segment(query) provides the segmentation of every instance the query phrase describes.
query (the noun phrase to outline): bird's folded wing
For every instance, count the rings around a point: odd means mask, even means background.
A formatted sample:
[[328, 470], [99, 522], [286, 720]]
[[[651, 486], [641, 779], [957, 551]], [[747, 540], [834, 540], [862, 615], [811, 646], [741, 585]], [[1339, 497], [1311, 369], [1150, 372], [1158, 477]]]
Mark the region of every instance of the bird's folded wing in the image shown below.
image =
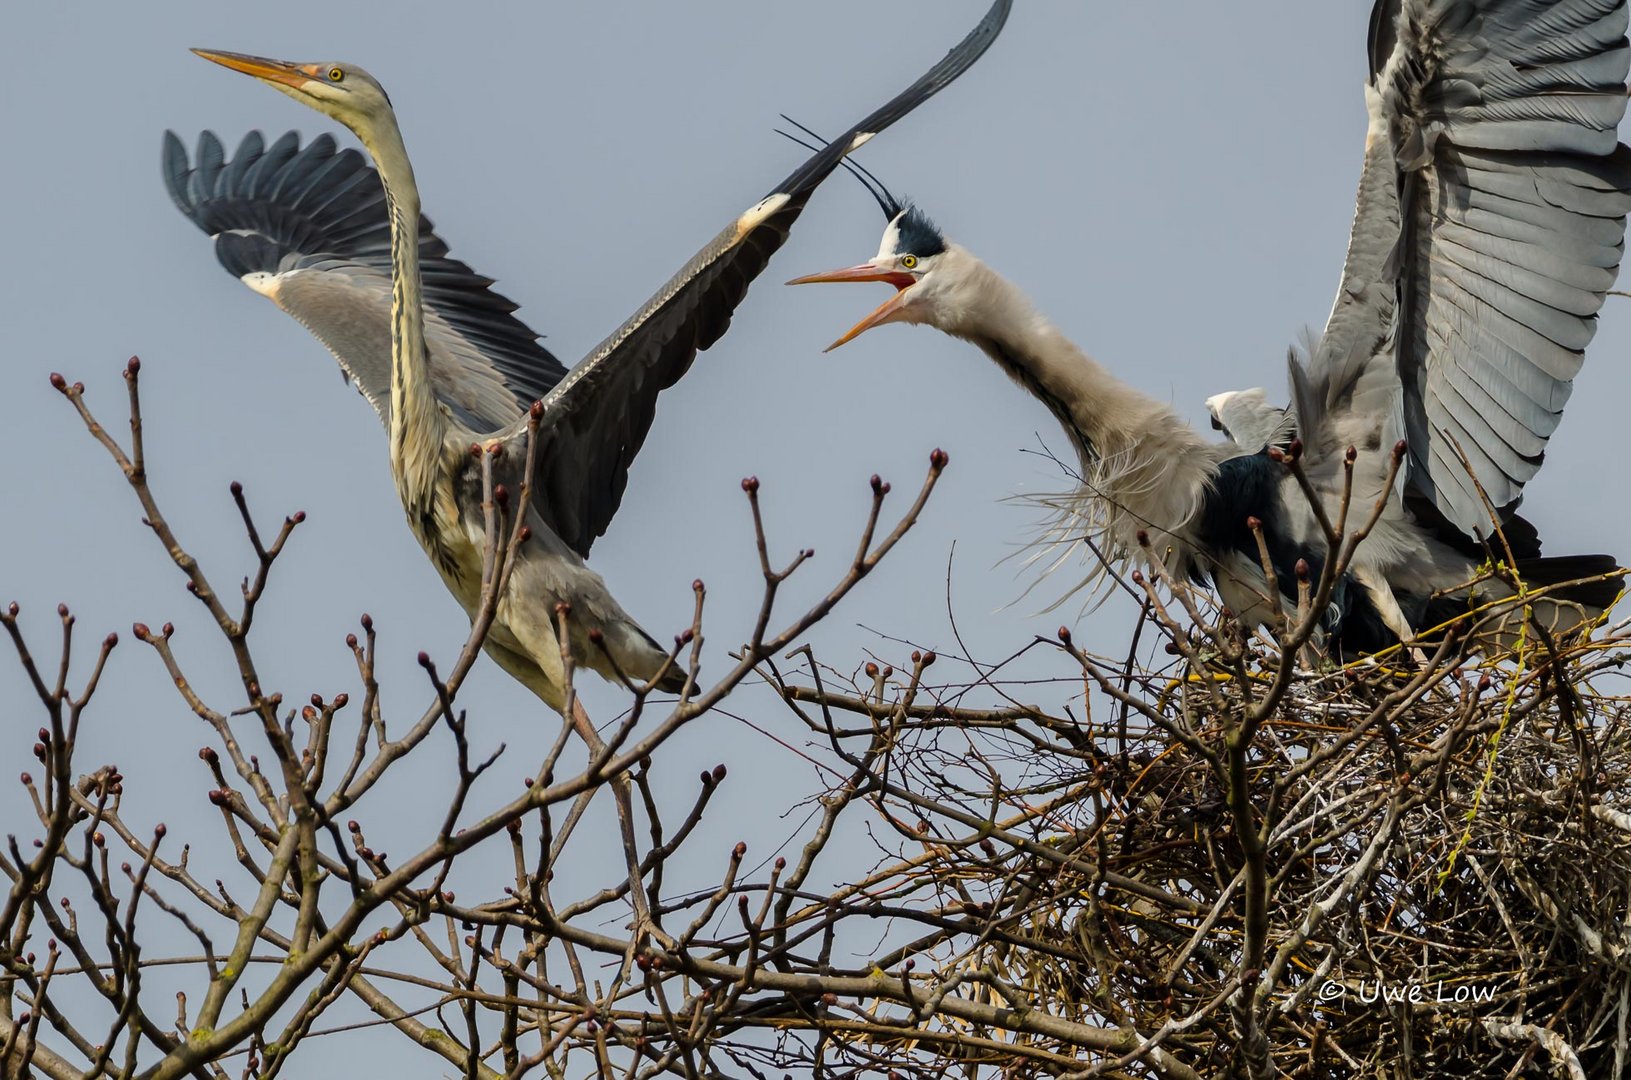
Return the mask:
[[[202, 132], [193, 161], [174, 132], [165, 133], [162, 161], [166, 186], [180, 211], [215, 239], [217, 256], [226, 269], [301, 321], [331, 352], [388, 425], [389, 415], [391, 272], [389, 224], [382, 183], [360, 151], [336, 149], [335, 139], [324, 133], [301, 148], [299, 134], [291, 131], [267, 146], [259, 132], [249, 132], [229, 160], [214, 133]], [[491, 289], [492, 282], [452, 257], [427, 218], [421, 220], [419, 236], [428, 357], [434, 391], [464, 426], [481, 433], [506, 427], [559, 382], [566, 370], [513, 314], [517, 305]]]
[[723, 334], [750, 284], [785, 240], [813, 190], [834, 171], [845, 155], [928, 99], [963, 72], [991, 45], [1006, 19], [1013, 0], [996, 0], [978, 26], [952, 51], [909, 88], [808, 159], [767, 196], [730, 223], [618, 329], [591, 351], [545, 399], [546, 410], [539, 442], [536, 506], [562, 539], [582, 556], [605, 530], [621, 502], [629, 468], [651, 425], [658, 395], [684, 375], [699, 350], [706, 349]]
[[1408, 441], [1407, 483], [1468, 536], [1490, 533], [1488, 502], [1501, 511], [1516, 504], [1555, 430], [1603, 301], [1616, 276], [1631, 197], [1631, 151], [1618, 143], [1617, 126], [1626, 107], [1626, 0], [1379, 0], [1371, 18], [1371, 125], [1348, 259], [1330, 321], [1308, 372], [1293, 371], [1296, 405], [1311, 443], [1339, 428], [1341, 416], [1386, 409], [1394, 413], [1390, 432]]

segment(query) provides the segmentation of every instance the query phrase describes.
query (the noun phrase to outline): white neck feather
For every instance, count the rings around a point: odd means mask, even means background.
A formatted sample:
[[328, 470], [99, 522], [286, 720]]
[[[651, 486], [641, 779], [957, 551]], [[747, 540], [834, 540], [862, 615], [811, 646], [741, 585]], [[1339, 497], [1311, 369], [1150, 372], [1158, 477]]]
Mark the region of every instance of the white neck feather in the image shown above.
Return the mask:
[[1108, 555], [1136, 553], [1138, 531], [1147, 531], [1157, 557], [1176, 571], [1193, 555], [1190, 525], [1220, 461], [1220, 447], [1190, 426], [1172, 406], [1121, 381], [1087, 355], [1041, 314], [1019, 289], [958, 245], [947, 247], [952, 282], [934, 298], [937, 327], [979, 345], [1020, 384], [1050, 406], [1077, 450], [1083, 477], [1081, 489], [1060, 500], [1046, 500], [1060, 512], [1058, 539], [1075, 539], [1087, 532]]
[[393, 301], [391, 316], [391, 402], [390, 453], [393, 472], [409, 521], [416, 524], [429, 510], [448, 421], [431, 388], [424, 332], [422, 287], [419, 260], [420, 201], [413, 170], [396, 123], [388, 118], [373, 130], [358, 133], [374, 159], [385, 190], [390, 217]]

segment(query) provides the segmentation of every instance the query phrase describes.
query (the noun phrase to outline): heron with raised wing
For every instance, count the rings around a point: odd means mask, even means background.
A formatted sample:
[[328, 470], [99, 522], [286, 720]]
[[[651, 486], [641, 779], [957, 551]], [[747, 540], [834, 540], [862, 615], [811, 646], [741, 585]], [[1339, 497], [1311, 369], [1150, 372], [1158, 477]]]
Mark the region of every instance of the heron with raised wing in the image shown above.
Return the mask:
[[[1006, 19], [1012, 0], [996, 0], [975, 30], [918, 81], [808, 160], [766, 196], [734, 219], [629, 319], [569, 372], [564, 370], [511, 314], [515, 307], [454, 259], [420, 214], [420, 195], [391, 103], [376, 79], [351, 63], [289, 63], [227, 52], [194, 50], [207, 59], [255, 78], [351, 128], [375, 161], [377, 180], [353, 153], [338, 154], [324, 137], [301, 149], [292, 135], [266, 149], [253, 137], [228, 164], [214, 138], [202, 140], [195, 168], [172, 136], [166, 141], [166, 173], [178, 206], [214, 235], [223, 264], [304, 323], [329, 347], [388, 427], [391, 471], [410, 527], [452, 593], [473, 616], [479, 606], [487, 534], [481, 454], [489, 455], [497, 485], [518, 492], [529, 454], [534, 462], [533, 498], [522, 511], [527, 535], [484, 645], [490, 656], [555, 709], [565, 709], [566, 677], [555, 621], [558, 604], [570, 604], [570, 651], [578, 661], [610, 679], [624, 677], [678, 691], [686, 680], [663, 649], [628, 616], [584, 559], [620, 504], [629, 467], [652, 422], [657, 396], [685, 373], [697, 353], [720, 338], [748, 285], [780, 246], [812, 193], [847, 154], [953, 81], [991, 45]], [[538, 435], [528, 443], [529, 403]]]
[[[1353, 504], [1384, 507], [1372, 534], [1356, 551], [1340, 591], [1345, 647], [1370, 650], [1437, 622], [1449, 608], [1465, 611], [1481, 565], [1510, 554], [1521, 582], [1556, 588], [1533, 609], [1559, 627], [1599, 614], [1620, 591], [1617, 578], [1584, 581], [1617, 569], [1610, 556], [1541, 557], [1536, 532], [1514, 512], [1559, 420], [1603, 301], [1617, 274], [1631, 194], [1631, 150], [1618, 142], [1628, 64], [1626, 0], [1377, 0], [1369, 32], [1368, 132], [1347, 261], [1326, 329], [1304, 362], [1292, 359], [1290, 417], [1255, 394], [1214, 400], [1214, 418], [1234, 436], [1220, 444], [1195, 431], [1171, 406], [1122, 382], [1071, 342], [1012, 284], [944, 234], [924, 213], [871, 183], [888, 221], [877, 256], [863, 264], [794, 281], [882, 281], [897, 291], [831, 347], [887, 322], [925, 324], [975, 344], [1055, 414], [1080, 461], [1081, 483], [1064, 501], [1060, 539], [1091, 536], [1112, 559], [1147, 551], [1173, 579], [1212, 580], [1225, 604], [1250, 622], [1269, 622], [1277, 604], [1294, 603], [1299, 559], [1318, 569], [1326, 550], [1318, 513], [1271, 449], [1295, 428], [1303, 467], [1328, 520], [1338, 521], [1346, 456], [1354, 454]], [[1284, 599], [1271, 598], [1252, 518], [1258, 519]], [[1515, 590], [1499, 577], [1479, 583], [1475, 598], [1500, 600]]]

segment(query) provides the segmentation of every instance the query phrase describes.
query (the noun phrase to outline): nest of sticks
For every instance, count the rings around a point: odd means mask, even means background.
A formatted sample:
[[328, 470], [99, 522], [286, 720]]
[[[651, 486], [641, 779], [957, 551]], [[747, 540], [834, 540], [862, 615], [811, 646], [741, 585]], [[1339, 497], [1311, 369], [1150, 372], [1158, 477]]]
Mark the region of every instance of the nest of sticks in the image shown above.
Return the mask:
[[[900, 865], [896, 888], [943, 913], [979, 913], [980, 935], [930, 934], [888, 956], [889, 965], [914, 960], [927, 991], [954, 981], [978, 999], [1125, 1036], [1113, 1046], [1085, 1046], [1063, 1033], [1006, 1034], [1020, 1054], [984, 1058], [1010, 1075], [1237, 1076], [1622, 1076], [1631, 1074], [1631, 698], [1624, 678], [1631, 651], [1631, 620], [1568, 639], [1535, 625], [1498, 650], [1450, 631], [1430, 656], [1398, 653], [1345, 664], [1279, 648], [1206, 616], [1181, 627], [1148, 588], [1170, 660], [1154, 666], [1082, 652], [1063, 629], [1055, 646], [1082, 666], [1064, 705], [967, 709], [969, 684], [927, 685], [918, 663], [907, 686], [878, 675], [848, 695], [823, 686], [783, 687], [784, 695], [867, 716], [859, 728], [827, 720], [828, 735], [871, 769], [874, 806], [921, 849]], [[926, 1041], [896, 1063], [924, 1069]], [[953, 1025], [961, 1034], [1001, 1042], [1005, 1034]]]

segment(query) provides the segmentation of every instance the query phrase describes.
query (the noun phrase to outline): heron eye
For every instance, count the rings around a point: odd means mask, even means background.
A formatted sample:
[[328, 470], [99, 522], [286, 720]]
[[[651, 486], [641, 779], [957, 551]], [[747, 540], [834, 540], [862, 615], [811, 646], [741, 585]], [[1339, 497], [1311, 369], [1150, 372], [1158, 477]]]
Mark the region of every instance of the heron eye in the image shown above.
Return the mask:
[[907, 254], [900, 257], [900, 262], [903, 267], [908, 270], [915, 269], [919, 261], [916, 255], [911, 254]]
[[329, 70], [328, 75], [329, 79], [333, 82], [338, 83], [342, 81], [344, 77], [344, 72], [339, 67], [334, 67]]

